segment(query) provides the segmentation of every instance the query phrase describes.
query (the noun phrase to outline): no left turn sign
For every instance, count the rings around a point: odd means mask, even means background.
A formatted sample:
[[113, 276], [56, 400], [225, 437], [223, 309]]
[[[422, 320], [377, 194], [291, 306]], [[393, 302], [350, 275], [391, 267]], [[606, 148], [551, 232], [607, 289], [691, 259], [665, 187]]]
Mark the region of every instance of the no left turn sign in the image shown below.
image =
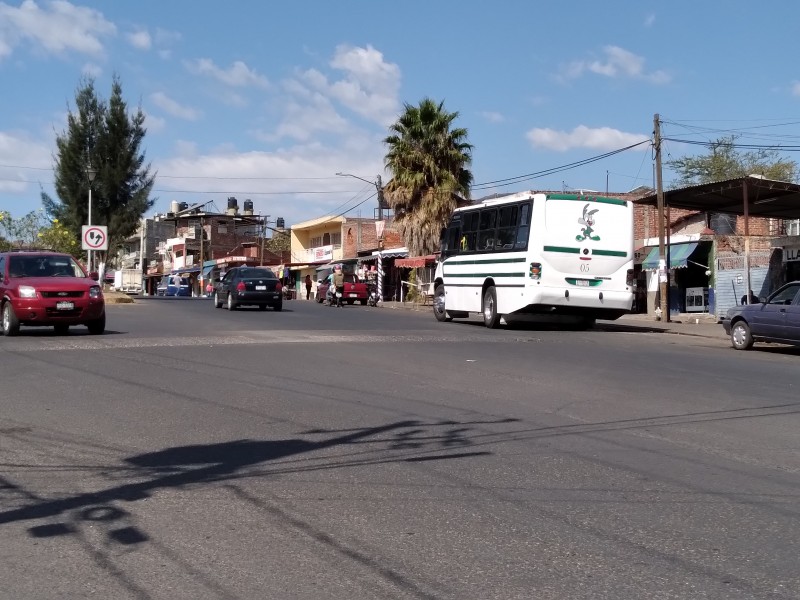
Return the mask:
[[84, 225], [82, 228], [82, 250], [108, 250], [108, 243], [107, 226], [90, 226]]

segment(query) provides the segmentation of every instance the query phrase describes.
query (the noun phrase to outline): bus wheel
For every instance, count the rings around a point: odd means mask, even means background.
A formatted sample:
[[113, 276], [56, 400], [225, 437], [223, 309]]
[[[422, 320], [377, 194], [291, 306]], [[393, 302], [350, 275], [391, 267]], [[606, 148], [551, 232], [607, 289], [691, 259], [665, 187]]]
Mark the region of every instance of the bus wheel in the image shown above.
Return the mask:
[[497, 303], [496, 290], [494, 286], [487, 287], [487, 289], [483, 299], [483, 315], [484, 323], [487, 328], [495, 328], [499, 325], [500, 319], [500, 315], [497, 310]]
[[436, 287], [434, 292], [433, 307], [433, 311], [436, 318], [439, 322], [451, 321], [452, 319], [447, 313], [445, 305], [445, 290], [444, 285], [440, 283]]

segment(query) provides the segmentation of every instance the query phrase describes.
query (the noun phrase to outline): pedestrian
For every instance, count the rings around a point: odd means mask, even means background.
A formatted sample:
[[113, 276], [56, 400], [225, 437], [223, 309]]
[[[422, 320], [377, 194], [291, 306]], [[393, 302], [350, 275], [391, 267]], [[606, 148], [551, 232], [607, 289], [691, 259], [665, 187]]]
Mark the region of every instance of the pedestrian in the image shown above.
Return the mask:
[[307, 274], [305, 278], [306, 298], [308, 300], [310, 300], [312, 287], [312, 279], [310, 274]]

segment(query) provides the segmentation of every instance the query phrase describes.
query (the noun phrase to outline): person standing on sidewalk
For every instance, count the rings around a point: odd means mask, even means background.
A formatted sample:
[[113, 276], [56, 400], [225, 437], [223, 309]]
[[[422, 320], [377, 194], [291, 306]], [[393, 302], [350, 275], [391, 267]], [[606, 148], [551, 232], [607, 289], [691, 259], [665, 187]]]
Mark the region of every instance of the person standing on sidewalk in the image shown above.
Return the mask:
[[305, 278], [306, 298], [306, 300], [310, 300], [312, 287], [313, 283], [312, 284], [312, 279], [310, 274], [307, 274]]

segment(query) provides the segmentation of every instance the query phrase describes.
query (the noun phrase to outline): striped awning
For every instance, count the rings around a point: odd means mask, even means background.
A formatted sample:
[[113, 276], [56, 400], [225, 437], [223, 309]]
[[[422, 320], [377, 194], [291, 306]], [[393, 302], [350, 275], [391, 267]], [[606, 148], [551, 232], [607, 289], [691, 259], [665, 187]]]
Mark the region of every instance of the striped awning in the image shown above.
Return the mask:
[[[690, 243], [671, 244], [669, 247], [669, 265], [670, 269], [683, 268], [687, 266], [687, 260], [697, 247], [697, 242], [688, 242]], [[642, 270], [658, 270], [659, 264], [659, 247], [653, 247], [650, 251], [648, 255], [642, 263]]]

